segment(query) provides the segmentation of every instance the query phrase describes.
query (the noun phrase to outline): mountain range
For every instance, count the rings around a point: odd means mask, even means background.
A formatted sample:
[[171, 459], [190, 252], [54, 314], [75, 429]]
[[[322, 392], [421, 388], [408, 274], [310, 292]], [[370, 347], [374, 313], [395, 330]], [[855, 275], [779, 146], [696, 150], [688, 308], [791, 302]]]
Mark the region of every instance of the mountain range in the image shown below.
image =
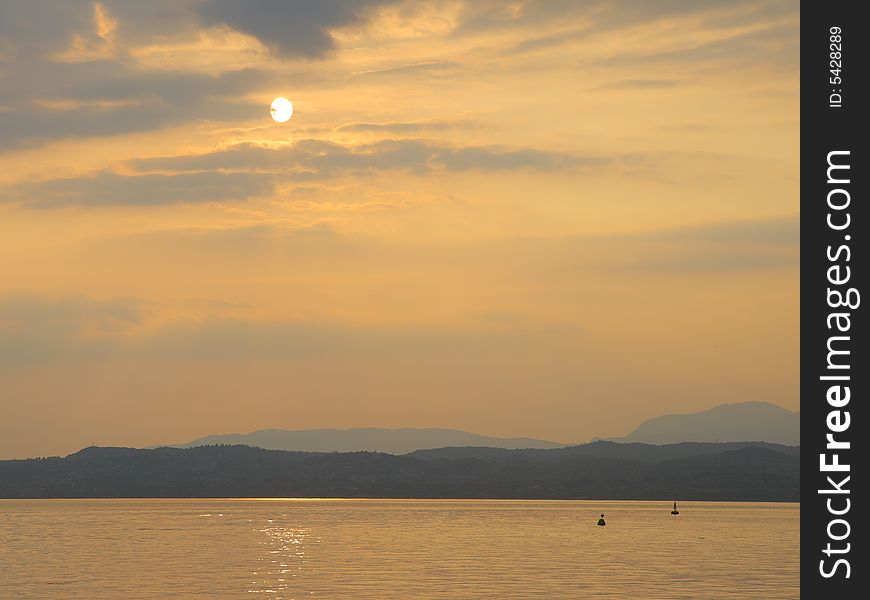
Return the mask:
[[704, 411], [688, 414], [665, 415], [646, 420], [627, 436], [616, 440], [657, 444], [665, 444], [694, 441], [699, 442], [732, 441], [761, 441], [789, 445], [800, 445], [800, 413], [791, 411], [767, 402], [744, 402], [740, 403], [719, 405]]
[[767, 403], [749, 402], [719, 406], [694, 414], [662, 416], [645, 421], [625, 438], [574, 445], [532, 438], [495, 438], [452, 429], [324, 429], [295, 431], [271, 429], [249, 433], [210, 436], [177, 446], [144, 449], [90, 447], [65, 457], [0, 461], [0, 498], [109, 497], [324, 497], [617, 499], [772, 501], [799, 501], [799, 414]]
[[511, 449], [528, 448], [544, 449], [562, 447], [563, 443], [529, 438], [504, 438], [485, 436], [459, 430], [435, 428], [424, 429], [410, 428], [391, 429], [381, 428], [354, 428], [345, 430], [328, 429], [292, 430], [266, 429], [244, 434], [236, 433], [204, 437], [185, 444], [173, 445], [180, 448], [216, 445], [234, 445], [241, 444], [265, 449], [316, 452], [348, 452], [369, 451], [401, 455], [415, 450], [457, 446], [494, 447]]
[[[523, 437], [509, 438], [486, 436], [459, 430], [438, 428], [416, 429], [354, 428], [345, 430], [335, 429], [288, 430], [266, 429], [245, 434], [237, 433], [208, 436], [170, 447], [183, 448], [216, 445], [245, 445], [272, 450], [319, 452], [351, 452], [368, 451], [400, 455], [433, 448], [482, 447], [509, 449], [553, 449], [569, 445], [555, 441]], [[609, 439], [622, 442], [641, 442], [649, 444], [672, 444], [682, 442], [763, 442], [788, 445], [800, 445], [800, 414], [766, 402], [745, 402], [720, 405], [701, 412], [660, 416], [645, 421], [625, 437]]]

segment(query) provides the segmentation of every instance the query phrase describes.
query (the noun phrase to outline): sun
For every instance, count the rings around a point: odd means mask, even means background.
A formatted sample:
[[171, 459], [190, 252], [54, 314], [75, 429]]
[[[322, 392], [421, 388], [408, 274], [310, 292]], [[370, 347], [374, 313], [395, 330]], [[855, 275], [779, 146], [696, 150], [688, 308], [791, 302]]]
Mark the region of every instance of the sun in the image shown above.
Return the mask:
[[273, 120], [279, 123], [283, 123], [289, 120], [293, 113], [293, 104], [286, 98], [282, 97], [278, 97], [271, 102], [270, 113]]

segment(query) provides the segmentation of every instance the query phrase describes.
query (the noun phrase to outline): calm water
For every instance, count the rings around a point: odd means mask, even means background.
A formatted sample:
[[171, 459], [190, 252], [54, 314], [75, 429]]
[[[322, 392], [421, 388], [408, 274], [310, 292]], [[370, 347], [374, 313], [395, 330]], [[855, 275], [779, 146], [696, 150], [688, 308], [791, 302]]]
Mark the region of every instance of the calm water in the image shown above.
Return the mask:
[[[689, 598], [799, 598], [799, 508], [798, 504], [683, 503], [679, 517], [672, 517], [667, 502], [295, 500], [0, 500], [0, 599], [106, 599], [163, 598], [336, 599]], [[607, 513], [607, 527], [595, 526], [599, 512]]]

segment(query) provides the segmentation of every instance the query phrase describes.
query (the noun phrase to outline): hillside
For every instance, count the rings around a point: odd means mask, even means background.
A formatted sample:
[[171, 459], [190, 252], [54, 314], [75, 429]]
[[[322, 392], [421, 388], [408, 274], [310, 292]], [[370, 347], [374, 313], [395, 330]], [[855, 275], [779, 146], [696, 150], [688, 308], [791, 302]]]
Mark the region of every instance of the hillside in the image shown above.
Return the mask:
[[477, 457], [424, 458], [377, 453], [311, 453], [263, 450], [246, 446], [209, 446], [181, 449], [87, 448], [64, 458], [0, 461], [0, 498], [111, 497], [332, 497], [615, 499], [767, 501], [799, 501], [799, 450], [780, 451], [769, 445], [676, 445], [650, 460], [660, 450], [640, 444], [628, 449], [619, 444], [598, 443], [560, 449], [503, 451]]

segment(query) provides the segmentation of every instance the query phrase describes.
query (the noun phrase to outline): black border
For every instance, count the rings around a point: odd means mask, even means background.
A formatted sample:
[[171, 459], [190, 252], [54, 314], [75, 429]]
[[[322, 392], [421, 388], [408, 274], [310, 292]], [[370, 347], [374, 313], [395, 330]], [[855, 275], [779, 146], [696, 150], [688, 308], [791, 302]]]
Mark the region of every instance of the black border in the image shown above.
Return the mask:
[[[870, 374], [861, 362], [868, 340], [862, 305], [851, 311], [851, 331], [849, 345], [851, 402], [840, 410], [848, 410], [852, 421], [848, 430], [836, 437], [851, 442], [851, 449], [840, 452], [840, 462], [850, 464], [850, 511], [842, 517], [850, 522], [849, 542], [852, 550], [841, 556], [850, 562], [851, 574], [847, 580], [842, 564], [835, 577], [822, 578], [819, 562], [824, 558], [829, 566], [834, 562], [822, 552], [828, 542], [827, 527], [832, 518], [825, 503], [830, 496], [818, 493], [828, 486], [825, 476], [838, 474], [820, 472], [820, 454], [825, 453], [828, 406], [825, 393], [831, 383], [818, 379], [826, 374], [828, 330], [827, 315], [832, 311], [827, 302], [828, 245], [850, 244], [851, 260], [838, 262], [851, 266], [851, 280], [845, 285], [865, 292], [864, 279], [868, 266], [864, 236], [870, 235], [866, 205], [866, 152], [863, 148], [865, 132], [859, 130], [863, 113], [868, 107], [864, 77], [866, 68], [868, 27], [859, 17], [864, 2], [838, 1], [801, 3], [801, 401], [802, 472], [801, 477], [801, 590], [804, 597], [841, 599], [867, 597], [865, 564], [857, 557], [866, 550], [860, 542], [863, 531], [864, 498], [856, 489], [867, 484], [858, 454], [863, 451], [861, 437], [867, 416], [863, 406]], [[849, 184], [851, 225], [848, 231], [834, 231], [827, 226], [827, 194], [834, 186], [827, 182], [828, 153], [835, 150], [849, 150], [851, 180]], [[830, 83], [830, 27], [842, 28], [842, 82], [835, 86]], [[841, 108], [830, 108], [830, 94], [839, 89], [843, 97]], [[843, 503], [843, 495], [834, 502]]]

